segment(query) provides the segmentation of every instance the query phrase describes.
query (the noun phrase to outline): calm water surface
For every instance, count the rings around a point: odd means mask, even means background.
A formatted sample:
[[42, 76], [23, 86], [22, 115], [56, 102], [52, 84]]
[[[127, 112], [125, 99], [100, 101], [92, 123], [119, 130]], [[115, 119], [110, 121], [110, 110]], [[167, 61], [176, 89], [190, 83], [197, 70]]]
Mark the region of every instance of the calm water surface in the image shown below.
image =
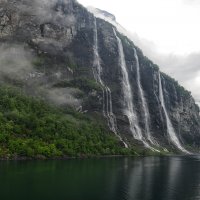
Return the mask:
[[0, 162], [0, 199], [3, 200], [193, 200], [200, 199], [200, 156], [180, 156], [178, 157], [158, 157], [136, 158], [112, 158], [94, 159], [78, 160], [56, 161], [40, 161], [6, 162]]

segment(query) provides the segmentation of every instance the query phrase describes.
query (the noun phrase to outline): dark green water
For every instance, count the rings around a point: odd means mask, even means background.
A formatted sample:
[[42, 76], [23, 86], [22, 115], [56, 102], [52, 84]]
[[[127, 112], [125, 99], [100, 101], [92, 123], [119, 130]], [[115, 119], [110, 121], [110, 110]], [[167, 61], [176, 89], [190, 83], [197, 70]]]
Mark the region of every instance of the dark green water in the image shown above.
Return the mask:
[[56, 161], [34, 161], [12, 162], [0, 162], [0, 200], [193, 200], [200, 199], [200, 156], [189, 156], [185, 157], [171, 157], [123, 158], [112, 158], [94, 159], [78, 160]]

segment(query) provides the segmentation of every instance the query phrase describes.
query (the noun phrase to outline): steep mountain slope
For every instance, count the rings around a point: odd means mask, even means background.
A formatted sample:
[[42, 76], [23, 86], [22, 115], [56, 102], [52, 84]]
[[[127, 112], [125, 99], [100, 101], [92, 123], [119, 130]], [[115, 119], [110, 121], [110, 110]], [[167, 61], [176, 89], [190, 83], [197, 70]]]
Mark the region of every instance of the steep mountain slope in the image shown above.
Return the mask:
[[135, 154], [135, 152], [142, 153], [142, 150], [138, 149], [125, 149], [121, 143], [117, 140], [109, 129], [105, 127], [103, 122], [98, 115], [94, 115], [95, 120], [93, 120], [92, 116], [84, 115], [67, 108], [64, 110], [51, 105], [46, 104], [44, 101], [29, 97], [20, 92], [16, 89], [9, 87], [4, 87], [0, 86], [0, 93], [1, 97], [0, 102], [0, 158], [7, 159], [38, 158], [59, 158], [75, 156], [81, 157], [99, 155], [110, 155], [115, 154], [120, 155]]
[[[159, 67], [150, 61], [132, 41], [122, 34], [111, 24], [101, 19], [97, 18], [85, 8], [74, 0], [59, 0], [43, 1], [35, 0], [31, 2], [27, 0], [6, 0], [0, 2], [0, 49], [2, 53], [0, 60], [1, 82], [19, 87], [28, 95], [34, 95], [57, 105], [71, 107], [90, 116], [96, 113], [102, 116], [110, 129], [124, 148], [138, 146], [155, 151], [174, 151], [186, 153], [198, 150], [200, 143], [200, 124], [199, 109], [190, 93], [180, 86], [176, 81], [159, 71]], [[106, 11], [102, 13], [114, 20], [116, 19]]]

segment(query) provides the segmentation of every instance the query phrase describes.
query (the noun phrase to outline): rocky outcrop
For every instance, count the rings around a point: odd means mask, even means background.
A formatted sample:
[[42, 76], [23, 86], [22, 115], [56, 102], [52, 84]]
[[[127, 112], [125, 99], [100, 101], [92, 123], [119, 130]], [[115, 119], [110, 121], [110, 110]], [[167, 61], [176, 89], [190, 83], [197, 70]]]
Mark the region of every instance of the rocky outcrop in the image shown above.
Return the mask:
[[[101, 19], [95, 19], [94, 15], [74, 0], [70, 0], [44, 1], [35, 0], [31, 2], [27, 0], [10, 0], [0, 2], [0, 40], [1, 46], [5, 44], [13, 48], [13, 45], [18, 45], [31, 52], [30, 64], [32, 67], [31, 71], [27, 72], [28, 79], [22, 77], [18, 81], [22, 82], [23, 88], [30, 94], [39, 95], [57, 103], [56, 97], [61, 100], [62, 104], [67, 104], [74, 107], [82, 112], [87, 112], [91, 113], [95, 112], [102, 113], [103, 104], [107, 101], [105, 94], [102, 93], [102, 87], [99, 83], [95, 81], [94, 72], [94, 32], [96, 20], [98, 43], [98, 52], [100, 60], [101, 69], [100, 74], [105, 87], [110, 89], [112, 97], [112, 111], [116, 119], [117, 133], [128, 146], [139, 144], [144, 145], [141, 140], [135, 140], [130, 129], [130, 122], [124, 111], [124, 99], [122, 83], [123, 77], [119, 61], [119, 52], [117, 39], [114, 30], [117, 31], [114, 26]], [[132, 41], [125, 36], [117, 32], [117, 35], [122, 42], [127, 70], [132, 91], [134, 110], [137, 116], [140, 129], [145, 141], [154, 148], [164, 148], [177, 150], [177, 148], [169, 138], [166, 119], [161, 103], [159, 91], [159, 67], [145, 57], [140, 49], [134, 45]], [[165, 74], [161, 73], [161, 78], [163, 93], [168, 114], [178, 139], [183, 146], [188, 149], [198, 149], [200, 142], [200, 124], [199, 109], [190, 93], [183, 88], [174, 80]], [[149, 112], [149, 131], [155, 143], [151, 144], [145, 136], [146, 123], [143, 103], [138, 85], [137, 60], [135, 56], [136, 51], [140, 69], [140, 82]], [[115, 21], [114, 16], [104, 11], [103, 14]], [[13, 82], [6, 79], [2, 79], [8, 83], [13, 84]], [[108, 102], [105, 106], [111, 106]], [[10, 74], [6, 74], [7, 78]]]

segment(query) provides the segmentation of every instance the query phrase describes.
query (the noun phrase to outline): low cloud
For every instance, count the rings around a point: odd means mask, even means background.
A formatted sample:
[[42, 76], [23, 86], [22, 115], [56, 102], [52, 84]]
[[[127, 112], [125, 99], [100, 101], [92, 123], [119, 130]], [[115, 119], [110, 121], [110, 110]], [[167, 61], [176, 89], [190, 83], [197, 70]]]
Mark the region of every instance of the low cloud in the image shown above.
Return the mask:
[[3, 75], [10, 77], [14, 77], [16, 79], [21, 79], [25, 78], [26, 75], [32, 71], [32, 66], [31, 62], [33, 58], [32, 54], [31, 54], [30, 50], [26, 49], [24, 46], [20, 45], [15, 45], [3, 44], [1, 45], [0, 46], [0, 74]]
[[57, 104], [58, 105], [66, 105], [66, 104], [74, 107], [77, 108], [81, 106], [81, 102], [76, 97], [75, 99], [75, 94], [80, 91], [76, 90], [78, 89], [68, 88], [54, 88], [56, 89], [52, 89], [48, 90], [47, 95], [48, 99], [53, 102]]
[[[80, 107], [81, 103], [77, 98], [75, 98], [76, 93], [76, 89], [62, 88], [50, 88], [47, 82], [49, 74], [42, 73], [34, 68], [33, 64], [37, 57], [29, 47], [25, 45], [21, 44], [10, 44], [0, 44], [0, 81], [12, 83], [12, 80], [19, 80], [25, 86], [25, 90], [31, 95], [38, 95], [43, 97], [58, 105], [62, 105], [65, 104], [76, 107]], [[46, 23], [50, 22], [55, 24], [59, 26], [69, 27], [73, 26], [76, 21], [74, 16], [70, 10], [70, 4], [71, 0], [17, 0], [17, 2], [14, 0], [0, 0], [0, 4], [3, 4], [2, 8], [13, 9], [13, 12], [18, 14], [19, 19], [25, 16], [29, 16], [29, 20], [34, 20], [40, 23]], [[53, 47], [52, 51], [61, 51], [61, 44], [55, 40], [51, 39], [44, 40], [42, 41], [38, 41], [44, 49], [46, 43], [51, 43]]]
[[11, 45], [7, 44], [2, 44], [0, 47], [0, 81], [4, 83], [4, 82], [12, 84], [13, 80], [23, 83], [25, 91], [30, 95], [36, 96], [38, 95], [58, 105], [69, 105], [73, 107], [77, 108], [81, 106], [81, 101], [74, 96], [80, 92], [78, 89], [70, 88], [55, 88], [47, 87], [47, 85], [40, 85], [40, 82], [46, 84], [45, 80], [49, 79], [47, 74], [42, 73], [35, 69], [32, 63], [36, 58], [32, 51], [26, 46], [14, 44]]

